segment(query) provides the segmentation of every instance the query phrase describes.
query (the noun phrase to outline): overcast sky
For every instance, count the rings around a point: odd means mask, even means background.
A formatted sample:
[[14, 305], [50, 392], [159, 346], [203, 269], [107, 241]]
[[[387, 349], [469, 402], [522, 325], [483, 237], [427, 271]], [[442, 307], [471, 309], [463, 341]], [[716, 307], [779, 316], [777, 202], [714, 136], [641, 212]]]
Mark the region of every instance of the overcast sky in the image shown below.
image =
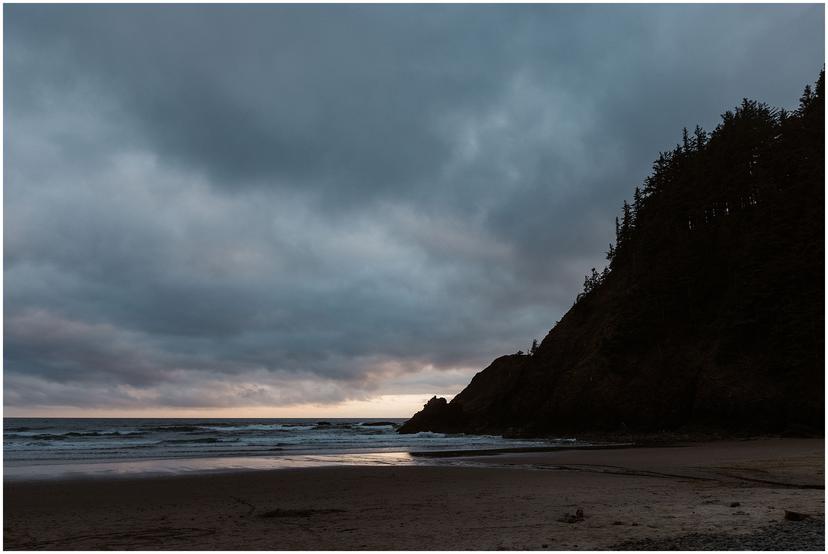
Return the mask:
[[591, 266], [601, 268], [621, 203], [644, 178], [658, 153], [675, 145], [684, 126], [714, 127], [720, 114], [746, 96], [793, 108], [805, 84], [814, 81], [824, 62], [823, 5], [564, 6], [312, 5], [16, 5], [5, 5], [4, 397], [7, 415], [105, 413], [140, 415], [190, 413], [300, 415], [375, 402], [373, 415], [404, 416], [431, 394], [454, 394], [496, 356], [526, 348], [566, 313]]

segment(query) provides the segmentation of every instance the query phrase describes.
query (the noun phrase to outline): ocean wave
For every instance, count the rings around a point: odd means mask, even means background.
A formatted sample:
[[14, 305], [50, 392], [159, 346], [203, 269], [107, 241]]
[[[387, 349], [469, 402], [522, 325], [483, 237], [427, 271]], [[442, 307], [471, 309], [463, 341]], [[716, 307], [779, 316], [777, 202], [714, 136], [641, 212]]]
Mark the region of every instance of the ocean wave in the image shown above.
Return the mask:
[[156, 444], [204, 444], [227, 443], [239, 442], [239, 439], [221, 439], [214, 437], [206, 437], [208, 438], [192, 439], [168, 439], [160, 441]]
[[293, 424], [286, 425], [282, 424], [251, 424], [249, 425], [242, 425], [219, 427], [210, 426], [202, 428], [211, 432], [230, 433], [245, 433], [268, 432], [284, 433], [287, 432], [297, 432], [314, 429], [313, 425], [303, 424], [305, 425]]
[[135, 436], [141, 436], [146, 434], [138, 431], [102, 431], [80, 432], [73, 431], [62, 433], [40, 433], [34, 434], [27, 432], [5, 433], [3, 438], [23, 438], [29, 440], [46, 440], [51, 441], [85, 437], [112, 437]]
[[224, 420], [212, 421], [194, 418], [187, 420], [148, 419], [144, 420], [44, 420], [20, 421], [4, 430], [4, 459], [8, 462], [35, 460], [46, 464], [69, 460], [105, 461], [111, 459], [186, 458], [201, 458], [235, 456], [300, 455], [348, 453], [397, 452], [433, 450], [455, 450], [471, 447], [503, 447], [527, 442], [496, 437], [458, 435], [424, 432], [412, 435], [400, 435], [395, 432], [400, 422], [377, 418], [356, 419], [248, 420]]
[[4, 427], [4, 432], [13, 432], [34, 431], [40, 431], [45, 430], [50, 428], [48, 427], [38, 427], [21, 426], [17, 427]]
[[192, 425], [161, 425], [163, 426], [144, 427], [147, 431], [160, 432], [191, 432], [196, 431], [203, 430], [203, 428], [198, 426]]

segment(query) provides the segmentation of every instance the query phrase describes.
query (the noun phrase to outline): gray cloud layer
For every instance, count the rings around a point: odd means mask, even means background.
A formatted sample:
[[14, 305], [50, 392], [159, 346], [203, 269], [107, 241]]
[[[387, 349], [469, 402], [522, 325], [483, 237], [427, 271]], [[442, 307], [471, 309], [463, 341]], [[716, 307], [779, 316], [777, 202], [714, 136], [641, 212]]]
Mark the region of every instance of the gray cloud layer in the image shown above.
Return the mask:
[[823, 65], [823, 5], [568, 6], [120, 5], [10, 5], [5, 7], [5, 404], [17, 408], [60, 406], [243, 406], [338, 401], [388, 392], [451, 392], [495, 355], [516, 350], [542, 334], [568, 309], [588, 268], [601, 264], [619, 204], [645, 175], [656, 153], [675, 144], [682, 126], [715, 125], [718, 113], [747, 96], [790, 107]]

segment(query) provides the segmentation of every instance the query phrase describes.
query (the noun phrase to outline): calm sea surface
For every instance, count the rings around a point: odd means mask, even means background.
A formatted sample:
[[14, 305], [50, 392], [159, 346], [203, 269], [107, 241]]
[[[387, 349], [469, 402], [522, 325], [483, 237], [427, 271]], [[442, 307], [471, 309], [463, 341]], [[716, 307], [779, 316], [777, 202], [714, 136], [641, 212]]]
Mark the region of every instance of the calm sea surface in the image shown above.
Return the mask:
[[506, 439], [490, 436], [450, 435], [437, 433], [399, 434], [395, 430], [405, 420], [351, 419], [75, 419], [53, 418], [4, 418], [3, 440], [4, 478], [38, 478], [71, 475], [97, 475], [291, 467], [344, 463], [353, 464], [400, 464], [415, 463], [409, 452], [544, 446], [571, 442], [566, 439], [559, 441]]

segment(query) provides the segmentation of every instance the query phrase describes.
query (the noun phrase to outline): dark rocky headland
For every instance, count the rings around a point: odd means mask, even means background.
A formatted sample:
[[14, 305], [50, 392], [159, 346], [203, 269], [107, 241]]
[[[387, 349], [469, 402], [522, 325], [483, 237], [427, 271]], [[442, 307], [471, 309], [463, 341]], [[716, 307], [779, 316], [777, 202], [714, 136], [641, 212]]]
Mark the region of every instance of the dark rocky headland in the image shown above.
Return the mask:
[[685, 133], [675, 149], [660, 155], [648, 177], [618, 220], [616, 243], [609, 248], [607, 269], [587, 277], [582, 295], [533, 352], [502, 356], [478, 374], [450, 403], [436, 397], [401, 427], [400, 432], [434, 431], [539, 436], [568, 433], [633, 433], [686, 432], [823, 434], [824, 422], [824, 71], [814, 87], [807, 87], [796, 110], [786, 111], [748, 100], [722, 116], [722, 122], [709, 134], [699, 128]]

